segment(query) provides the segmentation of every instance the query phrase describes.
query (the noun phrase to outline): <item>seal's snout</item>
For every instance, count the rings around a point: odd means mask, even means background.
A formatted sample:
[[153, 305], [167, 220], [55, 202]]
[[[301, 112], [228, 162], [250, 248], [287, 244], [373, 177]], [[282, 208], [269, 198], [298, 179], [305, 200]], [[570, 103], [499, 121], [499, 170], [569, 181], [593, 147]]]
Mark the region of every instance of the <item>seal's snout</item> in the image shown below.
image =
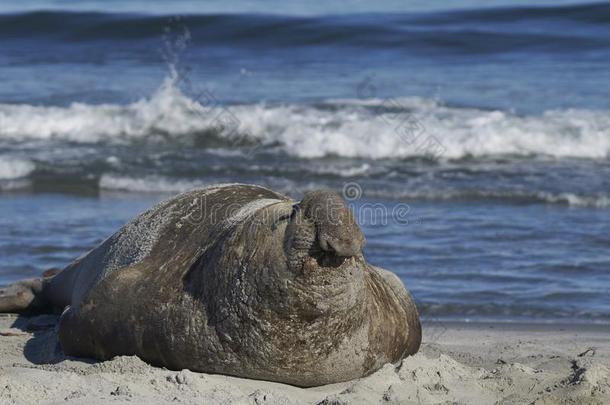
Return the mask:
[[317, 243], [322, 251], [341, 257], [352, 257], [360, 254], [365, 243], [365, 239], [359, 227], [351, 210], [340, 195], [331, 191], [315, 191], [306, 194], [300, 205], [302, 206], [305, 216], [315, 224], [315, 230]]
[[364, 238], [352, 237], [343, 240], [320, 236], [319, 239], [320, 248], [325, 251], [341, 257], [351, 257], [356, 256], [361, 253], [364, 243]]

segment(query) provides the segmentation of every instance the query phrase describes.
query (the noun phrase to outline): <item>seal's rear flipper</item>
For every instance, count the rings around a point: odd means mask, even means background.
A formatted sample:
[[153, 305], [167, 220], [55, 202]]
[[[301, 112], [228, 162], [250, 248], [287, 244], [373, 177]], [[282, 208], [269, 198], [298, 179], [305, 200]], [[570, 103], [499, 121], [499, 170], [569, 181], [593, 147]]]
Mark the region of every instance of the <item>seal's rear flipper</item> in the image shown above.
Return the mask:
[[52, 311], [52, 308], [46, 308], [45, 301], [42, 297], [43, 279], [29, 279], [4, 287], [0, 288], [0, 313], [44, 312]]

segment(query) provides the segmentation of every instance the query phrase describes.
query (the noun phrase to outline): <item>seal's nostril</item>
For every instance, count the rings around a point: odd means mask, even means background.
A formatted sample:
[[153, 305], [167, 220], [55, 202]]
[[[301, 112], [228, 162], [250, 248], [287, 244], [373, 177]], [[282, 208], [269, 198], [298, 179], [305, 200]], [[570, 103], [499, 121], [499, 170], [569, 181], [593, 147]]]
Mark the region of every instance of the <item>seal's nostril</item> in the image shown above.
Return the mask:
[[328, 240], [327, 242], [330, 248], [325, 250], [331, 251], [338, 256], [343, 257], [350, 257], [358, 255], [360, 251], [359, 246], [351, 241], [345, 242], [333, 240]]

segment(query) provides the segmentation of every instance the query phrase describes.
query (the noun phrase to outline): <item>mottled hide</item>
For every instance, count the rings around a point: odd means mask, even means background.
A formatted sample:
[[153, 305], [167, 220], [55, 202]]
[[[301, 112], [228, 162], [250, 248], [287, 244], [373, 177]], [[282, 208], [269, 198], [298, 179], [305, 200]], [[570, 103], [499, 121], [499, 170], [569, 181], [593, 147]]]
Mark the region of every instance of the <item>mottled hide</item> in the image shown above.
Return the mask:
[[136, 355], [149, 363], [177, 370], [181, 369], [276, 381], [301, 386], [313, 386], [349, 380], [370, 374], [388, 362], [395, 362], [419, 350], [421, 331], [417, 310], [409, 294], [396, 275], [367, 263], [361, 253], [365, 240], [351, 212], [339, 195], [328, 191], [310, 192], [299, 203], [263, 187], [238, 185], [214, 186], [185, 193], [161, 203], [137, 217], [97, 247], [71, 264], [59, 274], [14, 285], [0, 295], [0, 311], [37, 310], [51, 306], [66, 308], [61, 318], [59, 332], [61, 346], [67, 355], [105, 359], [120, 355]]

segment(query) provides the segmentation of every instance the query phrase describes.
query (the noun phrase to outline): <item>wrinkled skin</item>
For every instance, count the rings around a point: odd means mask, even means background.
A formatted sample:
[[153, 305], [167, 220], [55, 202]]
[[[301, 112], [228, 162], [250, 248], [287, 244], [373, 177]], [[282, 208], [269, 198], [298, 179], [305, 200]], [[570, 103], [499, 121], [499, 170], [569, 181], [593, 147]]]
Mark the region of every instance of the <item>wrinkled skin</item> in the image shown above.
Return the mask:
[[328, 191], [309, 192], [299, 204], [268, 189], [246, 185], [228, 185], [207, 188], [179, 195], [141, 214], [95, 249], [78, 259], [57, 275], [13, 285], [0, 296], [0, 311], [39, 310], [52, 306], [64, 308], [59, 327], [60, 342], [65, 354], [106, 360], [118, 355], [135, 355], [152, 364], [178, 370], [183, 369], [282, 382], [300, 386], [313, 386], [349, 380], [370, 374], [388, 362], [395, 362], [418, 351], [421, 339], [421, 329], [417, 310], [409, 294], [396, 275], [367, 263], [361, 253], [365, 240], [351, 212], [339, 195]]

